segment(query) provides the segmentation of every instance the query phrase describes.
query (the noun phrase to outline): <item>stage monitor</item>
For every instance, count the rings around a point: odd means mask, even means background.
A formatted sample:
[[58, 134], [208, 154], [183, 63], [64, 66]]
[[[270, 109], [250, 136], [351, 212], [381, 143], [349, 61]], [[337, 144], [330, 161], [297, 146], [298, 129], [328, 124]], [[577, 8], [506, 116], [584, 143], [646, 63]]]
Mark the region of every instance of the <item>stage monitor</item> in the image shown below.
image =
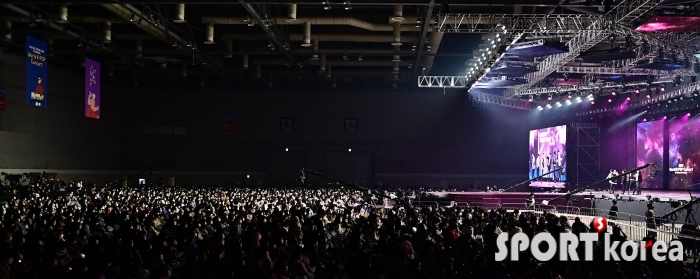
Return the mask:
[[[660, 170], [664, 170], [663, 159], [665, 155], [664, 148], [665, 141], [664, 134], [664, 120], [658, 120], [656, 121], [642, 122], [637, 124], [636, 143], [636, 165], [637, 167], [652, 163], [656, 165]], [[646, 168], [641, 171], [642, 181], [640, 188], [660, 189], [663, 188], [663, 172], [659, 170], [659, 175], [653, 178], [649, 175], [651, 171], [655, 171], [653, 167], [651, 168]]]
[[[533, 183], [539, 185], [549, 185], [546, 187], [558, 188], [563, 187], [566, 180], [566, 125], [546, 128], [530, 131], [529, 142], [529, 152], [530, 156], [529, 169], [529, 178], [534, 181]], [[554, 170], [561, 169], [557, 171]]]
[[696, 184], [700, 179], [700, 173], [693, 170], [697, 169], [697, 165], [700, 161], [700, 119], [696, 118], [690, 118], [690, 116], [684, 116], [670, 123], [669, 132], [669, 173], [670, 177], [669, 186], [670, 189], [680, 189], [685, 190], [687, 186], [694, 190], [700, 189]]
[[693, 32], [698, 29], [700, 29], [700, 16], [691, 16], [669, 15], [658, 15], [653, 17], [636, 28], [635, 31], [640, 32], [645, 32], [650, 33], [655, 32], [678, 33], [688, 33]]

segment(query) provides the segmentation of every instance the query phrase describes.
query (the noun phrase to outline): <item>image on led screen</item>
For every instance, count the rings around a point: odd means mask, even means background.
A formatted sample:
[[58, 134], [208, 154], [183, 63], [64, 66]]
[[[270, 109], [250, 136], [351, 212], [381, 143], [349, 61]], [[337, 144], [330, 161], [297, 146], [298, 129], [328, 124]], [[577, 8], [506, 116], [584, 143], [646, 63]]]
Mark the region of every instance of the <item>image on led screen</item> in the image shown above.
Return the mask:
[[[532, 182], [530, 186], [551, 187], [563, 187], [566, 180], [566, 125], [529, 131], [529, 152], [530, 156], [529, 173], [529, 178], [534, 179], [543, 175], [543, 177]], [[561, 169], [557, 171], [554, 170]]]
[[660, 32], [683, 33], [692, 32], [700, 28], [700, 17], [696, 16], [674, 16], [662, 15], [660, 16], [655, 16], [635, 29], [638, 32]]
[[669, 173], [670, 177], [669, 186], [670, 189], [685, 189], [689, 187], [694, 190], [700, 189], [700, 185], [693, 185], [700, 181], [700, 173], [693, 172], [700, 160], [700, 119], [696, 118], [691, 119], [689, 116], [685, 116], [680, 119], [674, 121], [670, 123], [669, 134]]
[[[657, 121], [643, 122], [637, 124], [636, 155], [636, 166], [642, 166], [648, 163], [654, 163], [661, 171], [663, 168], [664, 148], [665, 139], [664, 138], [664, 125], [665, 121], [661, 120]], [[663, 182], [660, 170], [660, 175], [653, 178], [649, 176], [650, 171], [655, 170], [652, 168], [646, 168], [641, 171], [642, 181], [640, 188], [648, 188], [659, 189], [663, 188]]]

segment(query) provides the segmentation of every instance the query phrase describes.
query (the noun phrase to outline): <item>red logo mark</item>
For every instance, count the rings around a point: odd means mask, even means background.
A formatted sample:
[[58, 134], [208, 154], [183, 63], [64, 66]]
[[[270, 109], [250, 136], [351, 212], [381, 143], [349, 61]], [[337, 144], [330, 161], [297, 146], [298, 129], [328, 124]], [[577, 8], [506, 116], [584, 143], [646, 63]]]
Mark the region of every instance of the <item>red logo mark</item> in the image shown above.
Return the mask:
[[593, 225], [597, 232], [600, 233], [606, 231], [607, 231], [607, 226], [608, 224], [607, 219], [601, 216], [597, 217], [593, 220]]
[[644, 247], [645, 249], [651, 247], [653, 243], [652, 242], [651, 240], [648, 240], [645, 245]]

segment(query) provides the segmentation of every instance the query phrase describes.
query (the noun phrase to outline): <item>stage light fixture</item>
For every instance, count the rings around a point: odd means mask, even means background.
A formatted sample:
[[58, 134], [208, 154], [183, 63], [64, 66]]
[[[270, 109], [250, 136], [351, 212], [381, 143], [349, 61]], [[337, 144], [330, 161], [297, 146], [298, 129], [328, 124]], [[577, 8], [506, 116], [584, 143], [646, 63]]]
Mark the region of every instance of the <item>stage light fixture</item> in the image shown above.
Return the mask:
[[591, 101], [591, 104], [595, 104], [595, 102], [593, 101]]
[[289, 148], [285, 148], [285, 151], [288, 152], [289, 150]]
[[608, 99], [608, 102], [612, 102], [612, 99]]
[[542, 106], [538, 106], [537, 109], [539, 110], [543, 110], [543, 107]]
[[686, 116], [691, 116], [691, 113], [687, 113]]
[[552, 99], [552, 95], [549, 95], [548, 98], [549, 101], [553, 100]]
[[549, 109], [552, 108], [551, 104], [547, 104], [546, 107], [547, 108]]
[[651, 98], [651, 96], [652, 95], [648, 94], [646, 96], [647, 99]]
[[642, 122], [646, 122], [647, 120], [648, 119], [643, 119]]
[[348, 152], [352, 152], [352, 149], [348, 149]]
[[616, 96], [616, 92], [614, 91], [613, 90], [611, 94], [614, 96]]
[[667, 119], [667, 116], [664, 116], [663, 119]]

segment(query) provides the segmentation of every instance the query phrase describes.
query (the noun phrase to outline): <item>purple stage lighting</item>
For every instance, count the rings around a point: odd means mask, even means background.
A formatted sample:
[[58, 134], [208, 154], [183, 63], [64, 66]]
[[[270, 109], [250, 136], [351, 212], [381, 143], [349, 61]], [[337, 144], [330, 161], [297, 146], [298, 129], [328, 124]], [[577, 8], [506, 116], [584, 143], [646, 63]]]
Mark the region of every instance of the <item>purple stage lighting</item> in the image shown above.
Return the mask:
[[613, 91], [612, 94], [614, 96], [616, 96], [616, 92]]
[[629, 97], [626, 98], [628, 101], [632, 99]]
[[651, 98], [651, 96], [647, 94], [646, 97], [647, 98]]
[[667, 116], [664, 116], [663, 119], [667, 119]]
[[595, 104], [595, 102], [593, 101], [591, 101], [591, 104]]
[[642, 122], [646, 122], [647, 120], [648, 119], [643, 119]]
[[659, 15], [653, 17], [649, 20], [636, 28], [635, 31], [640, 32], [658, 32], [681, 33], [685, 33], [692, 32], [700, 28], [700, 17], [696, 16], [686, 16], [664, 15]]

